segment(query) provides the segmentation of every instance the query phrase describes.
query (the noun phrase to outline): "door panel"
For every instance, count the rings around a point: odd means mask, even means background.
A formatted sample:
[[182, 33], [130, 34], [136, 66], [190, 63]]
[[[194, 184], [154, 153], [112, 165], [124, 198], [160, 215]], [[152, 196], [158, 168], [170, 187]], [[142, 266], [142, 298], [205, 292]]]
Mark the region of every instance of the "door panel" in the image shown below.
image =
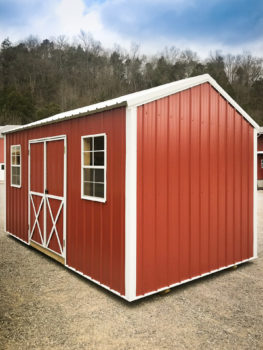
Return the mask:
[[39, 142], [41, 143], [35, 143], [31, 145], [30, 150], [31, 155], [30, 156], [30, 177], [31, 175], [30, 184], [30, 190], [33, 191], [41, 193], [45, 192], [44, 191], [44, 142]]
[[38, 141], [30, 141], [30, 174], [29, 197], [30, 204], [29, 235], [29, 239], [39, 244], [44, 248], [50, 250], [63, 257], [65, 254], [65, 249], [64, 245], [65, 239], [65, 232], [64, 227], [65, 219], [65, 199], [64, 195], [65, 179], [64, 169], [65, 165], [64, 144], [64, 138], [56, 140], [49, 139]]
[[36, 242], [42, 245], [44, 241], [44, 200], [43, 196], [31, 194], [30, 199], [30, 234], [30, 238]]
[[59, 140], [57, 141], [47, 142], [47, 148], [46, 152], [47, 158], [46, 162], [47, 170], [46, 175], [47, 173], [47, 185], [48, 193], [57, 196], [63, 196], [64, 176], [64, 140]]
[[58, 253], [58, 254], [62, 254], [63, 246], [63, 217], [64, 213], [63, 206], [63, 201], [62, 199], [58, 199], [50, 198], [47, 197], [47, 219], [46, 223], [47, 241], [47, 247], [52, 250]]
[[42, 245], [44, 241], [44, 193], [43, 195], [44, 187], [44, 144], [45, 143], [41, 142], [36, 144], [32, 144], [30, 150], [31, 154], [30, 163], [30, 174], [31, 178], [30, 189], [30, 238], [36, 242]]

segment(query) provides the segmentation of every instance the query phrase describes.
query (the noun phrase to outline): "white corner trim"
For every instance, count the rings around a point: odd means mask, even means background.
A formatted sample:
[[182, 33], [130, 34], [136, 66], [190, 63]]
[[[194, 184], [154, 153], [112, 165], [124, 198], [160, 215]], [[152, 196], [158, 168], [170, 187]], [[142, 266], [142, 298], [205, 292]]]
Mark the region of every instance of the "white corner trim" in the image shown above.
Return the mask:
[[126, 108], [126, 166], [125, 197], [125, 296], [128, 301], [133, 301], [136, 297], [136, 265], [137, 219], [137, 108]]
[[257, 129], [254, 129], [254, 175], [254, 180], [253, 187], [254, 185], [253, 194], [253, 255], [255, 259], [257, 256]]

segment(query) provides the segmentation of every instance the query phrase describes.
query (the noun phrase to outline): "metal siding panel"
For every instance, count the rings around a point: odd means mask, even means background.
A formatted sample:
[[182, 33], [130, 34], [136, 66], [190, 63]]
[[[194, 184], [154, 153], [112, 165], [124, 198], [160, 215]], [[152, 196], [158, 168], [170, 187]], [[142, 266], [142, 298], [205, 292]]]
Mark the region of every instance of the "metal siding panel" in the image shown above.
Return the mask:
[[189, 223], [190, 213], [190, 193], [189, 189], [190, 177], [190, 112], [190, 93], [188, 89], [180, 94], [180, 166], [180, 216], [179, 220], [180, 224], [180, 280], [183, 280], [189, 278], [190, 268], [190, 256], [189, 252], [190, 242], [190, 232], [189, 234], [190, 227]]
[[209, 203], [210, 209], [210, 220], [209, 225], [210, 239], [209, 243], [210, 263], [210, 269], [215, 270], [218, 265], [218, 140], [219, 130], [218, 126], [219, 118], [219, 101], [217, 92], [213, 88], [210, 91], [210, 136], [209, 153], [210, 171], [209, 175], [210, 179], [210, 199]]
[[234, 208], [234, 198], [233, 194], [234, 182], [234, 138], [233, 139], [234, 131], [234, 110], [228, 103], [227, 108], [227, 129], [226, 160], [227, 175], [226, 180], [226, 263], [227, 265], [231, 264], [234, 260], [234, 238], [233, 234], [234, 230], [234, 222], [233, 218]]
[[190, 261], [190, 271], [191, 275], [195, 275], [199, 273], [200, 269], [200, 183], [201, 179], [200, 174], [200, 140], [201, 132], [200, 128], [201, 124], [201, 117], [200, 113], [201, 103], [201, 91], [200, 87], [192, 88], [191, 95], [191, 147], [190, 151], [191, 161], [190, 160], [191, 172], [190, 192], [191, 204], [190, 202], [191, 207], [190, 230], [191, 234]]
[[160, 288], [168, 284], [167, 276], [168, 242], [167, 232], [168, 216], [167, 200], [169, 188], [168, 187], [168, 149], [169, 151], [168, 142], [168, 98], [157, 100], [156, 137], [156, 156], [155, 160], [156, 168], [156, 180], [155, 184], [156, 188], [156, 238], [155, 242], [156, 246], [155, 249], [156, 255], [155, 268], [157, 283], [157, 287]]
[[[11, 188], [9, 179], [7, 179], [7, 230], [21, 238], [27, 240], [27, 218], [28, 178], [27, 158], [28, 140], [59, 135], [67, 135], [67, 264], [71, 267], [94, 279], [98, 279], [108, 287], [124, 295], [124, 238], [125, 186], [125, 107], [104, 112], [95, 116], [89, 116], [23, 131], [7, 135], [7, 145], [13, 144], [20, 139], [22, 146], [22, 189]], [[99, 203], [81, 199], [81, 186], [80, 182], [81, 166], [81, 136], [103, 132], [107, 133], [108, 145], [108, 151], [112, 153], [111, 162], [108, 161], [107, 176], [115, 178], [110, 180], [111, 186], [107, 186], [107, 203]], [[104, 244], [104, 237], [108, 238], [112, 237], [112, 244]], [[111, 263], [104, 259], [103, 254], [111, 257]], [[6, 167], [11, 167], [9, 159]], [[6, 176], [10, 176], [9, 169]], [[11, 156], [8, 150], [7, 155]]]
[[226, 110], [227, 104], [225, 100], [219, 97], [219, 139], [218, 172], [218, 187], [219, 191], [218, 204], [218, 257], [218, 268], [221, 266], [225, 266], [226, 260]]
[[179, 177], [179, 158], [180, 130], [179, 126], [180, 122], [179, 113], [179, 106], [180, 98], [179, 94], [169, 96], [169, 119], [168, 138], [169, 142], [168, 151], [168, 160], [169, 164], [168, 171], [168, 181], [169, 185], [168, 202], [168, 239], [169, 243], [168, 248], [168, 280], [176, 282], [179, 278], [179, 255], [180, 251], [179, 242], [179, 213], [180, 209], [179, 194], [179, 188], [180, 184]]
[[156, 201], [157, 195], [156, 180], [156, 163], [157, 145], [156, 141], [157, 137], [157, 130], [156, 117], [157, 113], [156, 108], [156, 103], [152, 103], [144, 107], [143, 112], [142, 133], [141, 148], [142, 146], [142, 163], [141, 163], [143, 171], [142, 186], [143, 187], [142, 198], [143, 207], [142, 211], [143, 223], [142, 229], [144, 233], [142, 243], [143, 254], [142, 257], [142, 264], [143, 270], [142, 279], [144, 290], [150, 291], [156, 287], [157, 280], [156, 273], [156, 219], [157, 221], [156, 212]]
[[234, 239], [235, 243], [234, 247], [234, 261], [241, 261], [241, 229], [242, 225], [241, 218], [241, 203], [242, 199], [241, 188], [242, 170], [242, 166], [240, 154], [241, 146], [241, 139], [242, 135], [241, 130], [241, 125], [242, 121], [237, 112], [235, 110], [235, 133], [234, 137], [235, 145], [235, 153], [234, 151], [235, 158], [234, 162], [235, 170], [234, 196], [234, 208], [235, 206], [234, 215]]
[[242, 260], [248, 258], [248, 202], [248, 150], [249, 146], [248, 139], [248, 124], [243, 118], [242, 120], [242, 151], [241, 149], [242, 157], [242, 190], [241, 188], [242, 194], [242, 204], [241, 202], [242, 210], [241, 214], [242, 220], [242, 250], [241, 254]]
[[[253, 256], [253, 130], [234, 109], [208, 83], [145, 105], [138, 108], [137, 211], [137, 296], [156, 290], [164, 286], [166, 275], [168, 280], [166, 286], [172, 285], [181, 281], [236, 263]], [[241, 207], [242, 178], [248, 189], [243, 188], [242, 198], [248, 202]], [[241, 257], [241, 245], [242, 233], [247, 243]], [[246, 132], [240, 129], [243, 122]], [[249, 251], [245, 257], [245, 248]], [[157, 114], [154, 108], [158, 105]], [[243, 224], [246, 229], [242, 231]]]
[[203, 273], [209, 270], [209, 217], [210, 213], [209, 200], [209, 183], [210, 179], [209, 174], [209, 137], [210, 127], [209, 114], [210, 92], [210, 88], [208, 84], [201, 85], [201, 119], [200, 152], [200, 272]]

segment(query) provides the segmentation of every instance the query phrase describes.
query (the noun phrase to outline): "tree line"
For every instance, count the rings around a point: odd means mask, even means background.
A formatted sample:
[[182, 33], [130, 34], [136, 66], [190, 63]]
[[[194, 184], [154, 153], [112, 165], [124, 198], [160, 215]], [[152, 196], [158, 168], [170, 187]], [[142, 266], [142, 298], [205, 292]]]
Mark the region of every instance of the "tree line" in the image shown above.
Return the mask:
[[82, 32], [77, 41], [71, 43], [63, 36], [50, 40], [46, 39], [41, 41], [32, 36], [14, 45], [8, 38], [1, 43], [0, 56], [0, 125], [7, 124], [23, 124], [65, 111], [98, 102], [181, 79], [201, 74], [209, 73], [259, 124], [263, 126], [263, 60], [248, 53], [244, 53], [240, 55], [222, 55], [218, 52], [211, 54], [208, 58], [201, 60], [196, 53], [189, 50], [181, 50], [175, 47], [166, 48], [161, 52], [151, 56], [140, 54], [139, 46], [134, 43], [129, 51], [117, 46], [112, 49], [106, 49], [90, 36]]

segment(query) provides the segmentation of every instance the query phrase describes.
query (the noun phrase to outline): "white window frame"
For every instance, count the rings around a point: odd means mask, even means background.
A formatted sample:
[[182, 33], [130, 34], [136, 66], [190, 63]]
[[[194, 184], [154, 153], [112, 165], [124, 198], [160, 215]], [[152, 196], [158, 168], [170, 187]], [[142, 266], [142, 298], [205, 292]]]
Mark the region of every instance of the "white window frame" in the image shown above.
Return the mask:
[[[81, 197], [82, 199], [105, 203], [106, 201], [107, 180], [107, 137], [106, 133], [99, 133], [101, 134], [97, 134], [87, 135], [81, 136]], [[98, 137], [100, 136], [104, 136], [104, 165], [102, 166], [95, 166], [97, 165], [88, 166], [84, 165], [84, 139], [87, 138], [91, 138]], [[84, 188], [83, 169], [86, 169], [84, 168], [95, 169], [103, 169], [104, 171], [104, 198], [100, 197], [90, 196], [84, 195]]]
[[[18, 145], [11, 145], [10, 150], [10, 181], [11, 187], [20, 188], [21, 188], [22, 184], [22, 159], [21, 144], [16, 144]], [[18, 165], [13, 165], [12, 162], [12, 151], [14, 147], [19, 147], [20, 153], [20, 164]], [[20, 174], [19, 181], [20, 179], [20, 184], [18, 185], [12, 183], [12, 168], [15, 167], [16, 167], [20, 169]]]

